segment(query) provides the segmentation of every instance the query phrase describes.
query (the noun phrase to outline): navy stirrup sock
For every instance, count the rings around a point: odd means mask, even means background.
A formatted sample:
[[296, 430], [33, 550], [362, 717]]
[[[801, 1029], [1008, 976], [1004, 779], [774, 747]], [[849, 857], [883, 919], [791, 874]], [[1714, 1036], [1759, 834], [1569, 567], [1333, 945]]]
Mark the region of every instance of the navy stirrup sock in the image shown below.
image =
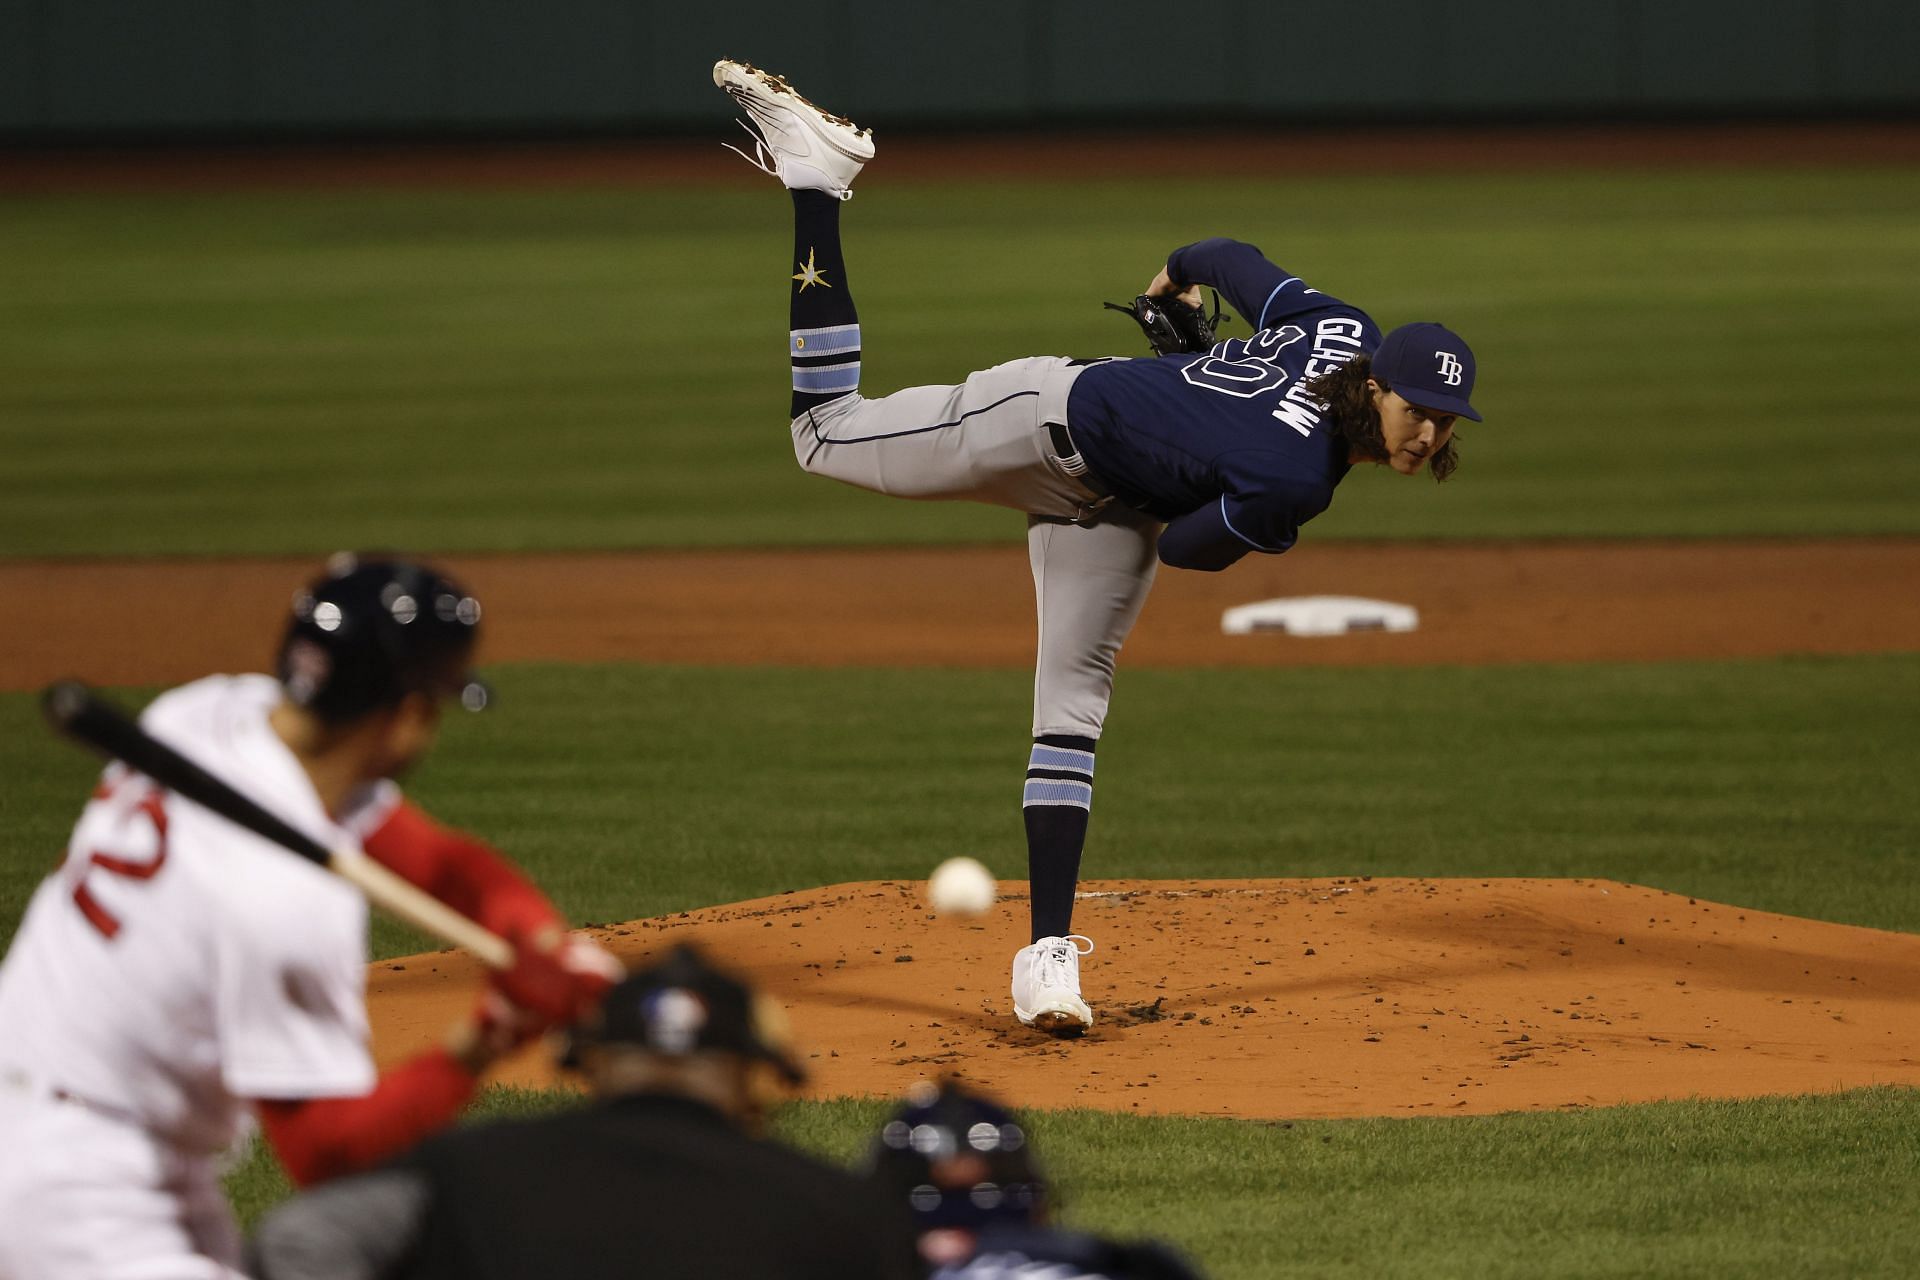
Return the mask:
[[1089, 821], [1096, 740], [1068, 735], [1042, 735], [1033, 742], [1023, 795], [1023, 814], [1027, 838], [1032, 939], [1069, 934], [1079, 867]]
[[792, 190], [795, 218], [795, 265], [790, 296], [790, 356], [792, 364], [792, 417], [858, 389], [860, 368], [860, 333], [855, 306], [848, 286], [839, 239], [840, 200], [817, 190]]

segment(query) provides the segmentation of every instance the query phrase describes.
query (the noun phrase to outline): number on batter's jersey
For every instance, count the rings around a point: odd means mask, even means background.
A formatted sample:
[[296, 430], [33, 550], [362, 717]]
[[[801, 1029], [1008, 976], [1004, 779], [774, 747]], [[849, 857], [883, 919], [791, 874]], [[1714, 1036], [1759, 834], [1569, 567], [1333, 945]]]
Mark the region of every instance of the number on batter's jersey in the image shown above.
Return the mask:
[[168, 821], [164, 803], [167, 793], [147, 778], [117, 767], [104, 778], [78, 828], [68, 862], [73, 879], [72, 900], [91, 925], [111, 941], [122, 928], [120, 917], [103, 905], [92, 883], [97, 872], [143, 882], [152, 878], [163, 868], [167, 857]]

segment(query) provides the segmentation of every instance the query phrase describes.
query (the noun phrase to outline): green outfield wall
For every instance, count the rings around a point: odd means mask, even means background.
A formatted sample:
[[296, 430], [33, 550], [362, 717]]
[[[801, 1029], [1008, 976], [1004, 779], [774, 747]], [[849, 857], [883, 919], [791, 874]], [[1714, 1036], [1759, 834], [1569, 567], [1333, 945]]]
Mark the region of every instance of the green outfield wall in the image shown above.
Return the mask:
[[1363, 5], [1224, 0], [1182, 11], [1142, 0], [972, 0], [965, 4], [832, 0], [671, 4], [641, 0], [0, 0], [0, 135], [17, 144], [114, 138], [437, 132], [673, 132], [702, 129], [726, 115], [726, 103], [705, 86], [706, 67], [721, 55], [779, 68], [830, 102], [900, 125], [1064, 125], [1094, 121], [1306, 121], [1897, 113], [1920, 111], [1920, 80], [1908, 51], [1920, 46], [1920, 7], [1907, 0], [1588, 0], [1379, 0]]

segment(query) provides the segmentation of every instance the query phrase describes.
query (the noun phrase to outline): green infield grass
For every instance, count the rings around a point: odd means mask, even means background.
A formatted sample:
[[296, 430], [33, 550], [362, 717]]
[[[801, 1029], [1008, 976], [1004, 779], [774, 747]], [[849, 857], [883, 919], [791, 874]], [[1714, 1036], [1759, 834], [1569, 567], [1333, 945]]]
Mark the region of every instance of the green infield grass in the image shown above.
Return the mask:
[[[1588, 876], [1617, 878], [1749, 907], [1885, 928], [1920, 930], [1920, 819], [1908, 781], [1920, 744], [1920, 656], [1635, 665], [1123, 672], [1100, 758], [1098, 798], [1084, 870], [1090, 877], [1399, 876]], [[899, 671], [508, 665], [492, 669], [500, 697], [484, 716], [450, 718], [443, 743], [409, 788], [432, 812], [491, 837], [525, 864], [576, 922], [611, 922], [842, 881], [922, 876], [946, 855], [972, 853], [1009, 878], [1025, 873], [1018, 798], [1028, 747], [1030, 676], [1024, 671]], [[26, 893], [57, 854], [93, 771], [92, 760], [47, 735], [29, 695], [0, 695], [0, 937], [11, 931]], [[374, 938], [381, 956], [422, 948], [424, 941], [382, 922]]]
[[[788, 201], [770, 185], [560, 192], [316, 192], [0, 199], [0, 555], [317, 552], [373, 544], [435, 550], [988, 540], [1018, 537], [1018, 521], [978, 507], [895, 503], [799, 475], [785, 434]], [[1511, 537], [1920, 533], [1920, 452], [1903, 445], [1920, 382], [1910, 346], [1920, 319], [1920, 171], [1909, 169], [1292, 177], [1283, 182], [1209, 180], [1191, 201], [1142, 201], [1123, 184], [893, 185], [881, 160], [844, 216], [864, 325], [867, 391], [940, 381], [1019, 355], [1133, 353], [1144, 344], [1098, 301], [1136, 293], [1176, 245], [1216, 232], [1253, 241], [1317, 286], [1367, 307], [1383, 325], [1443, 317], [1476, 345], [1487, 424], [1463, 430], [1463, 470], [1445, 489], [1370, 472], [1355, 477], [1309, 536]]]
[[[1057, 1189], [1062, 1225], [1123, 1238], [1151, 1235], [1176, 1243], [1217, 1280], [1268, 1280], [1275, 1277], [1733, 1277], [1910, 1275], [1920, 1230], [1920, 1090], [1884, 1088], [1828, 1096], [1725, 1102], [1689, 1101], [1569, 1113], [1423, 1119], [1269, 1122], [1143, 1117], [1084, 1111], [1028, 1114], [1034, 1146]], [[789, 1106], [780, 1118], [780, 1135], [828, 1159], [857, 1164], [889, 1106], [878, 1100]], [[273, 1157], [256, 1145], [228, 1181], [241, 1216], [249, 1221], [288, 1193]], [[570, 1095], [494, 1090], [474, 1110], [480, 1123], [576, 1104]]]

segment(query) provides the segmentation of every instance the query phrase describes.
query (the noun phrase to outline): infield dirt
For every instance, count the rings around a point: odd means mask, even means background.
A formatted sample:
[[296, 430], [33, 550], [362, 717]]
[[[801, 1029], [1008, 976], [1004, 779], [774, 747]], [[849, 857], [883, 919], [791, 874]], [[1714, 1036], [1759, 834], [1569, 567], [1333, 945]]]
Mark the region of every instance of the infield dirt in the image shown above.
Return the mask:
[[[1920, 581], [1920, 538], [1792, 541], [1315, 544], [1237, 567], [1232, 574], [1162, 573], [1121, 659], [1121, 667], [1473, 664], [1534, 661], [1629, 661], [1911, 651], [1920, 647], [1920, 595], [1899, 586]], [[1034, 604], [1025, 544], [949, 549], [747, 550], [441, 557], [488, 605], [483, 661], [629, 661], [725, 665], [1030, 667], [1034, 657]], [[216, 671], [257, 670], [270, 654], [291, 587], [317, 572], [318, 558], [119, 561], [0, 561], [0, 597], [18, 620], [0, 654], [0, 689], [26, 689], [73, 674], [106, 684], [170, 683]], [[1313, 594], [1372, 596], [1416, 605], [1422, 618], [1418, 632], [1303, 639], [1222, 636], [1222, 610], [1266, 597]]]

